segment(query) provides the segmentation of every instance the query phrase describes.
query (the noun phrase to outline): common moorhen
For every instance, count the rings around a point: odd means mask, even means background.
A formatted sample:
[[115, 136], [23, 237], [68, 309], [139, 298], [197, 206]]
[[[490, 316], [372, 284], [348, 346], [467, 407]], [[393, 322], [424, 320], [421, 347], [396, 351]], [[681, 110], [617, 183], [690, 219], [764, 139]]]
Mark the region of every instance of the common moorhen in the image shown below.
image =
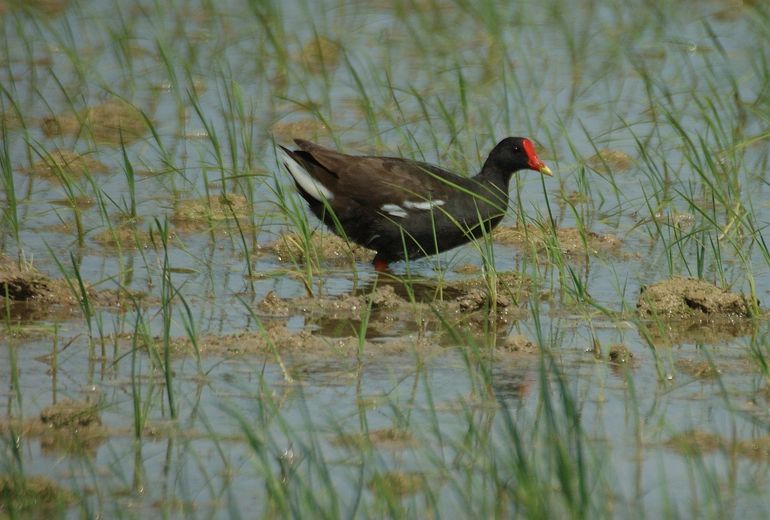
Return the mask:
[[353, 156], [337, 152], [305, 140], [295, 139], [299, 150], [291, 150], [281, 146], [280, 159], [295, 181], [298, 191], [309, 204], [311, 211], [333, 231], [377, 252], [373, 262], [377, 270], [386, 269], [389, 263], [407, 258], [413, 259], [438, 253], [471, 241], [492, 230], [503, 218], [508, 206], [508, 186], [512, 173], [526, 168], [551, 176], [551, 170], [537, 157], [533, 143], [527, 138], [507, 137], [495, 146], [478, 174], [471, 178], [463, 177], [431, 164], [396, 157]]

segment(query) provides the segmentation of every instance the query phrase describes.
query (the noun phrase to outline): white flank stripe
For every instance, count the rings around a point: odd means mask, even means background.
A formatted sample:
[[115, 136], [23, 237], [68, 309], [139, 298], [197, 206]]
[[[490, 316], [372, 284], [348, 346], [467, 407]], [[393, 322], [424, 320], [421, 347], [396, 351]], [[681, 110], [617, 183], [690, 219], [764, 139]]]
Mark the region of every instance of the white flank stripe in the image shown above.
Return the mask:
[[333, 198], [333, 193], [310, 175], [297, 161], [292, 158], [283, 150], [279, 150], [278, 153], [281, 161], [294, 179], [310, 196], [319, 201], [330, 200]]
[[408, 216], [407, 212], [401, 207], [395, 204], [386, 204], [381, 207], [381, 210], [395, 217], [403, 218]]
[[420, 210], [429, 210], [435, 207], [444, 205], [446, 201], [440, 200], [436, 200], [432, 201], [426, 201], [420, 202], [404, 201], [404, 207], [406, 208]]

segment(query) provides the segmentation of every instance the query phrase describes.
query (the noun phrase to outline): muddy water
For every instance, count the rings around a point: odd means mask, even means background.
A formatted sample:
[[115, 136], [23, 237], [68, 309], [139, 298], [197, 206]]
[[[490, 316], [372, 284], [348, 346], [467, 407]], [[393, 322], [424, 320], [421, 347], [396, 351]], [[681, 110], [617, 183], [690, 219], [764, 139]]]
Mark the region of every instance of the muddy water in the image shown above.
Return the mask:
[[[9, 290], [0, 353], [4, 403], [2, 473], [18, 474], [10, 439], [18, 438], [24, 475], [46, 476], [74, 497], [61, 498], [73, 515], [84, 507], [110, 515], [156, 511], [278, 514], [274, 482], [288, 482], [296, 502], [305, 482], [327, 482], [329, 492], [315, 492], [323, 510], [351, 512], [361, 492], [365, 511], [378, 512], [383, 488], [415, 511], [491, 511], [498, 496], [487, 465], [463, 464], [469, 453], [513, 467], [506, 413], [514, 418], [544, 493], [555, 493], [554, 433], [544, 427], [545, 402], [553, 401], [562, 439], [578, 434], [603, 513], [639, 510], [642, 516], [707, 511], [757, 515], [766, 512], [768, 395], [761, 361], [767, 350], [763, 303], [770, 288], [767, 260], [734, 214], [763, 226], [768, 219], [766, 116], [768, 103], [757, 44], [768, 33], [768, 16], [724, 2], [684, 3], [660, 15], [643, 6], [584, 5], [567, 20], [565, 5], [498, 7], [499, 14], [441, 3], [289, 3], [273, 10], [230, 2], [210, 6], [137, 3], [117, 9], [105, 1], [23, 11], [0, 4], [6, 36], [0, 78], [4, 134], [15, 196], [18, 240], [7, 217], [0, 238], [6, 259], [0, 279]], [[496, 140], [512, 133], [535, 138], [557, 177], [544, 181], [526, 173], [512, 182], [513, 207], [493, 242], [500, 283], [491, 297], [478, 249], [472, 245], [392, 269], [398, 280], [372, 272], [367, 251], [351, 250], [316, 231], [312, 277], [293, 222], [277, 206], [279, 188], [293, 190], [276, 166], [271, 138], [307, 137], [357, 152], [399, 154], [474, 172]], [[723, 166], [709, 182], [730, 188], [731, 200], [717, 203], [701, 177], [709, 161], [694, 162], [666, 111]], [[178, 291], [168, 324], [172, 393], [164, 377], [163, 275]], [[709, 128], [703, 100], [713, 103], [734, 143]], [[698, 275], [719, 288], [669, 286], [655, 282]], [[560, 400], [566, 394], [579, 410], [581, 434], [575, 433]], [[527, 512], [527, 504], [511, 490], [505, 511]], [[6, 209], [13, 198], [6, 180], [2, 200]], [[469, 446], [468, 430], [488, 436]], [[85, 290], [94, 308], [77, 304]]]

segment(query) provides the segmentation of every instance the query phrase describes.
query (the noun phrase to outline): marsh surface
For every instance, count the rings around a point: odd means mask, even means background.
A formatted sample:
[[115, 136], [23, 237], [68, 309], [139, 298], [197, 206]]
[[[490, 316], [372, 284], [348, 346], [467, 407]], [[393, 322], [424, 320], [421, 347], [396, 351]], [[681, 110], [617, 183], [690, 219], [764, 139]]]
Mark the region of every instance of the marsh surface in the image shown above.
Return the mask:
[[[435, 516], [766, 517], [770, 512], [770, 369], [766, 303], [770, 289], [769, 214], [770, 46], [770, 9], [762, 2], [502, 2], [425, 1], [203, 2], [0, 1], [0, 174], [0, 304], [0, 397], [0, 517], [10, 513], [126, 517], [162, 513], [172, 516]], [[511, 181], [511, 207], [502, 225], [485, 240], [378, 274], [370, 266], [372, 253], [331, 236], [308, 212], [276, 160], [275, 143], [305, 137], [350, 153], [399, 155], [474, 174], [498, 139], [519, 134], [534, 139], [554, 178], [524, 172]]]

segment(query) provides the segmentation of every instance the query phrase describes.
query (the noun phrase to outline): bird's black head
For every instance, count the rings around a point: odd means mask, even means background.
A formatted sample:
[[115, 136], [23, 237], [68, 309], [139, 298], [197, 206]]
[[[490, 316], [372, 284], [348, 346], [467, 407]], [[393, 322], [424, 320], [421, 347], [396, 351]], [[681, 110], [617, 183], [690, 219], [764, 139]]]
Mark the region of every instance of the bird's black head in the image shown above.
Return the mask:
[[527, 169], [538, 171], [545, 175], [552, 175], [551, 171], [537, 156], [533, 143], [529, 139], [520, 137], [507, 137], [497, 144], [491, 152], [484, 165], [482, 172], [484, 172], [508, 175], [520, 170]]

